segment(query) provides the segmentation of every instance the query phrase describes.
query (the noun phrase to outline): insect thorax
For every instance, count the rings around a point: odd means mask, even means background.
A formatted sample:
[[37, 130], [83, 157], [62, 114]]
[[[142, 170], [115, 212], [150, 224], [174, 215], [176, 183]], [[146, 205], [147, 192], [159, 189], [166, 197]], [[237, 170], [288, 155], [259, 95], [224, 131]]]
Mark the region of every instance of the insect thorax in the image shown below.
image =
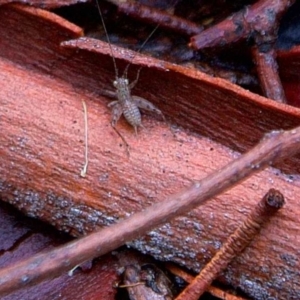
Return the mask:
[[117, 97], [120, 102], [124, 104], [126, 101], [130, 101], [131, 96], [130, 95], [130, 91], [129, 82], [127, 78], [121, 77], [119, 78], [117, 78], [113, 83], [113, 84], [117, 91]]

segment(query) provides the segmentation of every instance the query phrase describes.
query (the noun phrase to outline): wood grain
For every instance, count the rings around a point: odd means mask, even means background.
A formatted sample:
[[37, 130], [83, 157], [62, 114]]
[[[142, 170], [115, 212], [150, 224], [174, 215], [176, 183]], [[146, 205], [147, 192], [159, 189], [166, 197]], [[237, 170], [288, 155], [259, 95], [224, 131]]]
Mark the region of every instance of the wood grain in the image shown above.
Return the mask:
[[[187, 186], [227, 163], [239, 154], [235, 151], [247, 151], [267, 132], [273, 129], [288, 129], [300, 124], [300, 110], [255, 95], [220, 79], [215, 79], [196, 71], [139, 56], [134, 60], [148, 66], [143, 69], [135, 94], [147, 98], [160, 108], [173, 126], [183, 126], [170, 130], [169, 126], [154, 116], [144, 116], [143, 127], [137, 136], [123, 120], [117, 125], [131, 147], [130, 158], [127, 157], [122, 142], [110, 126], [110, 112], [106, 105], [109, 100], [101, 96], [101, 89], [110, 87], [110, 82], [114, 77], [111, 60], [105, 44], [91, 40], [84, 40], [87, 47], [59, 46], [60, 42], [80, 36], [80, 30], [71, 29], [56, 19], [50, 20], [34, 14], [34, 9], [15, 6], [0, 6], [0, 23], [3, 29], [0, 33], [1, 54], [0, 61], [0, 125], [3, 131], [0, 135], [1, 171], [0, 189], [2, 198], [28, 214], [46, 221], [60, 229], [77, 236], [111, 224]], [[299, 155], [276, 165], [290, 175], [283, 175], [280, 170], [271, 168], [252, 177], [233, 189], [212, 200], [203, 206], [165, 225], [129, 245], [163, 260], [173, 261], [198, 271], [220, 247], [221, 243], [240, 225], [253, 205], [272, 187], [280, 189], [287, 200], [287, 205], [262, 231], [256, 242], [231, 264], [222, 277], [225, 282], [240, 288], [251, 296], [260, 299], [271, 297], [296, 299], [300, 292], [299, 279], [299, 260], [300, 238], [298, 238], [300, 206], [297, 196], [299, 192]], [[87, 178], [80, 178], [80, 170], [83, 164], [84, 149], [83, 144], [84, 132], [82, 100], [86, 101], [88, 108], [90, 161]], [[118, 51], [115, 56], [126, 56], [131, 53]], [[117, 60], [121, 70], [126, 61]], [[130, 68], [134, 75], [136, 67]], [[93, 52], [89, 43], [94, 43]]]

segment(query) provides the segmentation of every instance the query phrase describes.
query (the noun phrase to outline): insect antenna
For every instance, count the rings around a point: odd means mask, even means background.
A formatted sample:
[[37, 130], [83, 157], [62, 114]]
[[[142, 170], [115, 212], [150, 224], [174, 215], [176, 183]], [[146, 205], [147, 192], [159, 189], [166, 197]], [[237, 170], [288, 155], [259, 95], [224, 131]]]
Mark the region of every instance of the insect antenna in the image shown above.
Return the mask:
[[[128, 70], [134, 59], [136, 55], [136, 54], [140, 53], [146, 44], [150, 39], [158, 28], [159, 26], [159, 24], [157, 24], [155, 28], [152, 31], [145, 41], [143, 43], [141, 46], [131, 59], [131, 60], [127, 65], [123, 73], [123, 76], [121, 77], [127, 78], [128, 74]], [[138, 80], [139, 74], [142, 68], [143, 67], [140, 67], [137, 73], [137, 78], [136, 76], [135, 83]]]
[[[143, 43], [140, 48], [136, 52], [129, 63], [127, 65], [123, 73], [123, 78], [127, 78], [128, 74], [128, 70], [134, 59], [137, 54], [140, 53], [146, 44], [150, 39], [156, 31], [159, 28], [160, 24], [157, 24], [155, 28], [152, 31], [147, 38]], [[140, 72], [143, 67], [140, 67], [137, 73], [136, 80], [135, 78], [133, 86], [138, 80]], [[174, 0], [174, 1], [170, 2], [172, 3], [172, 6], [179, 1]]]
[[[96, 2], [99, 13], [101, 20], [102, 25], [104, 29], [107, 41], [107, 42], [109, 45], [110, 50], [114, 66], [116, 77], [117, 80], [118, 76], [118, 70], [116, 62], [110, 40], [107, 30], [104, 20], [101, 8], [100, 7], [99, 0], [96, 0]], [[145, 41], [143, 43], [139, 49], [132, 58], [130, 62], [127, 65], [123, 73], [123, 78], [127, 78], [128, 72], [128, 70], [134, 59], [136, 55], [137, 54], [141, 52], [141, 51], [149, 40], [153, 35], [158, 28], [159, 27], [159, 23], [152, 31]], [[137, 76], [134, 82], [137, 82], [139, 75], [140, 72], [142, 68], [141, 66], [137, 73]]]
[[104, 20], [102, 12], [98, 0], [96, 0], [97, 7], [99, 12], [103, 28], [104, 28], [105, 33], [107, 41], [107, 42], [109, 45], [110, 50], [112, 58], [115, 71], [116, 80], [118, 77], [118, 70], [115, 58], [113, 52], [113, 51], [110, 40], [107, 30]]

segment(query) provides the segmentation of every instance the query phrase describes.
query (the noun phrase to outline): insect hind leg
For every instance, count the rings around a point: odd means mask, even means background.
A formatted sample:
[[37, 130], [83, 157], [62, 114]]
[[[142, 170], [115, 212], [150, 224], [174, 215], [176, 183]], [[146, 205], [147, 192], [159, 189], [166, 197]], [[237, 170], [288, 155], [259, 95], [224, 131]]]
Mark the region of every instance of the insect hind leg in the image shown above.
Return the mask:
[[129, 145], [121, 133], [117, 130], [116, 125], [117, 122], [120, 118], [123, 112], [123, 108], [122, 107], [117, 101], [114, 101], [110, 103], [112, 107], [112, 114], [111, 125], [112, 127], [122, 140], [126, 147], [126, 151], [129, 157]]
[[141, 97], [137, 96], [132, 96], [132, 102], [138, 107], [143, 110], [150, 111], [155, 113], [161, 116], [164, 122], [165, 122], [172, 132], [172, 129], [170, 125], [167, 121], [164, 115], [160, 109], [159, 109], [153, 104], [149, 101]]
[[122, 140], [125, 145], [127, 154], [128, 156], [130, 155], [129, 148], [130, 148], [129, 145], [123, 136], [117, 129], [113, 124], [112, 125], [111, 123], [112, 127]]
[[143, 110], [150, 111], [160, 115], [163, 119], [165, 121], [166, 121], [165, 117], [161, 111], [153, 104], [149, 101], [141, 97], [137, 96], [132, 96], [132, 100], [137, 106]]

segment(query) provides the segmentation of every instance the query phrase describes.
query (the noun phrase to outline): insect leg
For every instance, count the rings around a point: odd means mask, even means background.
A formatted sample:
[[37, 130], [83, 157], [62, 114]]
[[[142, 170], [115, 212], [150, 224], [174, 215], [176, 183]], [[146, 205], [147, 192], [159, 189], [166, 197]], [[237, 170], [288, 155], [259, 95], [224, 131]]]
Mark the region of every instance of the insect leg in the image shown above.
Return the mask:
[[165, 118], [162, 112], [154, 105], [149, 101], [141, 97], [136, 96], [132, 96], [132, 102], [134, 102], [137, 106], [143, 110], [151, 111], [156, 113], [157, 114], [161, 115], [164, 121], [165, 121]]
[[143, 67], [139, 68], [139, 69], [137, 73], [136, 79], [134, 81], [129, 84], [129, 88], [131, 91], [132, 87], [133, 89], [134, 87], [137, 83], [139, 79], [140, 72], [142, 68]]
[[117, 95], [115, 91], [103, 90], [102, 89], [101, 93], [104, 97], [105, 96], [112, 98], [116, 98]]
[[[107, 105], [108, 107], [112, 107], [120, 103], [118, 102], [120, 101], [115, 100], [117, 101], [112, 101], [108, 104]], [[122, 114], [122, 108], [121, 110], [121, 114]], [[120, 118], [121, 115], [118, 117]]]
[[112, 116], [111, 125], [112, 127], [122, 140], [126, 147], [126, 151], [129, 156], [129, 146], [125, 139], [119, 131], [117, 130], [116, 125], [117, 122], [121, 116], [123, 112], [123, 108], [122, 107], [119, 103], [118, 101], [114, 101], [108, 104], [111, 106], [113, 106], [112, 111]]

